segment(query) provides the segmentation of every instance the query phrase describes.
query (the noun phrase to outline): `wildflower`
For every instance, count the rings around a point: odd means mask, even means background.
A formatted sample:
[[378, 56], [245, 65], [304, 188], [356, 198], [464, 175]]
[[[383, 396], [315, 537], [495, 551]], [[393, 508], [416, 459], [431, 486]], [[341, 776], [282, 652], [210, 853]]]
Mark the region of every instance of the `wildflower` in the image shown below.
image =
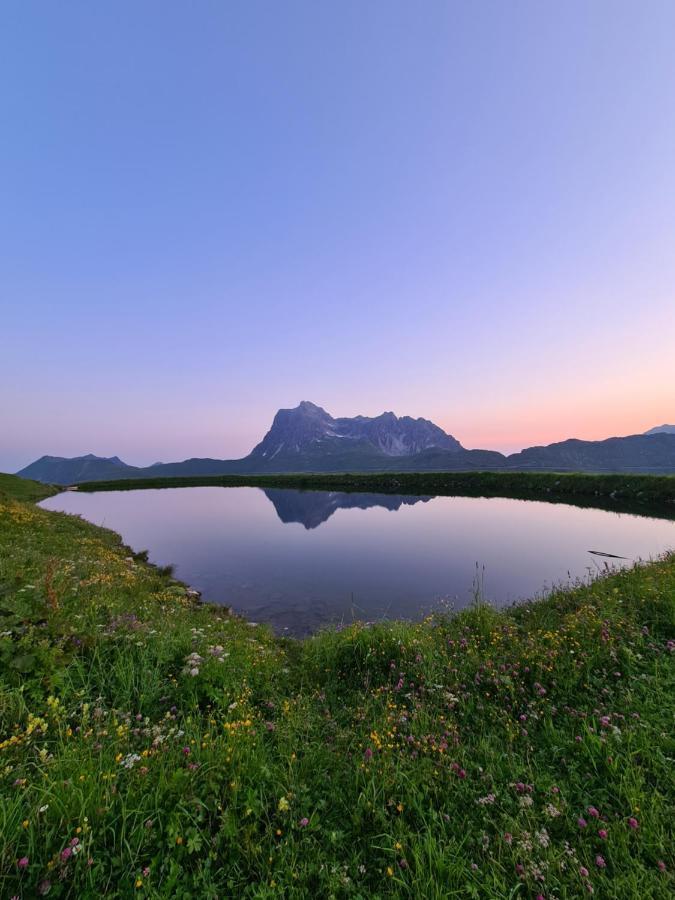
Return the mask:
[[135, 882], [135, 886], [137, 889], [142, 887], [143, 886], [143, 882], [141, 878], [139, 878], [141, 877], [137, 878]]
[[597, 855], [595, 859], [595, 863], [598, 868], [602, 869], [606, 868], [606, 863], [604, 857], [601, 855]]
[[579, 817], [577, 821], [578, 826], [581, 830], [587, 827], [587, 822], [583, 817]]
[[150, 868], [148, 867], [144, 867], [144, 868], [142, 871], [142, 875], [147, 878], [149, 876], [150, 872]]
[[23, 820], [22, 825], [23, 828], [25, 829], [29, 827], [29, 820], [25, 819], [27, 820]]
[[628, 823], [629, 827], [633, 830], [636, 830], [639, 826], [638, 820], [637, 819], [633, 817], [629, 817], [628, 819]]
[[28, 857], [24, 856], [17, 861], [17, 865], [19, 869], [24, 869], [28, 867], [29, 861]]
[[48, 879], [43, 879], [38, 885], [38, 893], [43, 896], [48, 894], [51, 889], [51, 883]]
[[287, 811], [290, 807], [288, 801], [285, 797], [281, 797], [278, 803], [278, 809], [283, 812]]
[[666, 870], [666, 863], [661, 860], [657, 861], [657, 866], [660, 872], [665, 872]]
[[587, 811], [590, 816], [594, 818], [599, 818], [600, 814], [598, 810], [593, 806], [589, 806]]
[[61, 852], [60, 856], [62, 861], [67, 861], [73, 854], [72, 848], [66, 847]]
[[506, 844], [510, 846], [511, 845], [513, 841], [513, 837], [511, 833], [507, 832], [506, 832], [503, 837], [504, 840]]
[[189, 755], [191, 752], [191, 748], [188, 746], [184, 746], [182, 749], [182, 753], [185, 755]]
[[183, 837], [181, 836], [177, 836], [175, 840], [176, 845], [182, 845], [183, 843]]
[[364, 754], [364, 758], [367, 763], [373, 756], [373, 750], [369, 747], [365, 750]]
[[598, 835], [601, 839], [605, 840], [608, 836], [608, 832], [604, 829], [599, 829], [598, 831]]
[[386, 870], [386, 873], [388, 877], [393, 877], [394, 871], [392, 867], [390, 866], [388, 866]]
[[299, 826], [302, 828], [306, 827], [309, 823], [309, 819], [307, 817], [303, 817], [299, 822]]
[[579, 870], [579, 874], [583, 877], [588, 877], [589, 873], [589, 871], [586, 867], [582, 866], [581, 866]]

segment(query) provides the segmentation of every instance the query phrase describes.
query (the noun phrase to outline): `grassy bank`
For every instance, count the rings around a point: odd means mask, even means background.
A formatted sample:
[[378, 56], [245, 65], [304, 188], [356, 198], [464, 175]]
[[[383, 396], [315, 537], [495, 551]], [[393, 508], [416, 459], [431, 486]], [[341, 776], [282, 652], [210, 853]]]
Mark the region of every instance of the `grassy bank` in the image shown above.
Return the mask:
[[111, 531], [30, 505], [43, 488], [3, 479], [0, 500], [0, 897], [234, 897], [577, 898], [664, 898], [672, 896], [673, 732], [675, 557], [632, 569], [504, 613], [480, 606], [453, 619], [352, 627], [301, 642], [281, 641], [219, 608], [195, 604], [183, 586], [130, 552]]
[[82, 483], [78, 489], [85, 491], [129, 490], [203, 486], [249, 486], [349, 492], [370, 492], [456, 496], [508, 497], [563, 502], [629, 511], [653, 512], [662, 516], [675, 516], [675, 476], [563, 474], [547, 473], [470, 472], [460, 473], [304, 474], [257, 476], [219, 476], [155, 479], [133, 479]]

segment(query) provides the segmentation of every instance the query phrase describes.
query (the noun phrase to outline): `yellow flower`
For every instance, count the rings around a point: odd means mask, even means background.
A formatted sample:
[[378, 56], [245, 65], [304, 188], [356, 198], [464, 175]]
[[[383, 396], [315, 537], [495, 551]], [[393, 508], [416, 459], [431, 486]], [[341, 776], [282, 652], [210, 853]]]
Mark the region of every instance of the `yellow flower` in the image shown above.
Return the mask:
[[285, 797], [281, 797], [278, 803], [279, 810], [284, 812], [289, 810], [290, 807], [288, 801]]
[[25, 829], [29, 827], [29, 820], [25, 819], [27, 820], [23, 820], [22, 825], [23, 828]]
[[183, 843], [183, 837], [181, 836], [177, 836], [175, 841], [177, 845], [182, 845]]
[[394, 872], [392, 867], [390, 866], [388, 866], [386, 870], [386, 872], [387, 876], [392, 877], [393, 877]]
[[143, 882], [141, 878], [137, 878], [135, 882], [135, 887], [137, 888], [141, 888], [143, 884]]

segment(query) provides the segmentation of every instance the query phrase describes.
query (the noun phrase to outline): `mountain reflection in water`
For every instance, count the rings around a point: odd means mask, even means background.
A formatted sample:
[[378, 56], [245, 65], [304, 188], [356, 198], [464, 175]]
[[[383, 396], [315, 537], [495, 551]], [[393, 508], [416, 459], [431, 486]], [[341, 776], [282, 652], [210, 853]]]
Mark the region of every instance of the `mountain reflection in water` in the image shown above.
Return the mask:
[[412, 506], [420, 502], [426, 503], [434, 498], [430, 496], [393, 495], [372, 493], [355, 493], [315, 491], [302, 491], [283, 489], [265, 489], [264, 493], [273, 504], [279, 518], [284, 524], [297, 523], [301, 524], [308, 530], [316, 528], [327, 520], [339, 509], [360, 509], [364, 510], [375, 507], [380, 507], [392, 511], [398, 511], [402, 505]]

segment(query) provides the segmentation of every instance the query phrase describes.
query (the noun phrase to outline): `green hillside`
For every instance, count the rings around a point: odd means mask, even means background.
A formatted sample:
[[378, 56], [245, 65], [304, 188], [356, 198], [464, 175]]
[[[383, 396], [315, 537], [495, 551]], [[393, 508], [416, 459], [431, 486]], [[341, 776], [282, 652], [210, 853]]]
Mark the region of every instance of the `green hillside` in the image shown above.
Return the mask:
[[197, 603], [182, 585], [129, 551], [115, 534], [79, 519], [32, 506], [38, 488], [3, 476], [0, 503], [0, 896], [206, 898], [579, 898], [670, 898], [673, 892], [673, 731], [675, 555], [500, 613], [479, 602], [467, 613], [418, 623], [357, 624], [301, 642], [277, 639], [264, 627], [245, 622], [224, 609]]

